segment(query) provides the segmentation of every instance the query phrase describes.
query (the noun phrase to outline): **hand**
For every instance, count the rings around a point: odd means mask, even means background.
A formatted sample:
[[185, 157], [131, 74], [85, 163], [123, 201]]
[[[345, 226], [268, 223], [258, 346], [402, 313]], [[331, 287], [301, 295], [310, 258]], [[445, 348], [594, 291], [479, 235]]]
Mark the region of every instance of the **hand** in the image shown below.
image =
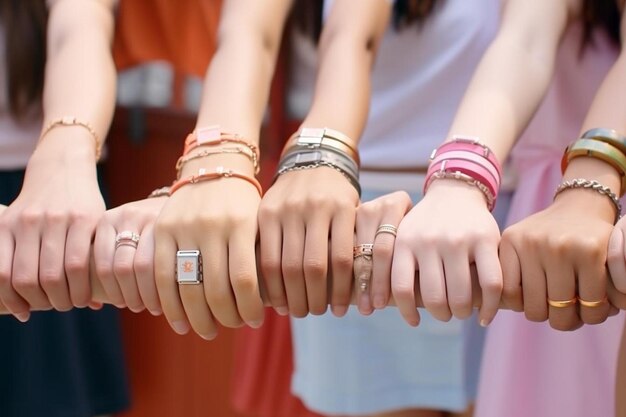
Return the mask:
[[406, 192], [395, 192], [364, 203], [357, 208], [356, 223], [356, 244], [373, 243], [373, 254], [372, 258], [361, 257], [354, 259], [354, 277], [356, 285], [356, 303], [360, 312], [365, 315], [371, 314], [375, 308], [381, 309], [386, 307], [390, 297], [391, 287], [391, 267], [394, 250], [395, 236], [392, 229], [386, 229], [380, 232], [378, 230], [381, 225], [397, 226], [413, 205], [409, 196]]
[[[255, 251], [257, 231], [257, 215], [260, 197], [254, 186], [239, 178], [221, 178], [216, 180], [199, 182], [182, 187], [169, 198], [158, 217], [155, 227], [155, 271], [157, 287], [163, 310], [173, 329], [180, 334], [188, 333], [189, 325], [204, 339], [213, 339], [217, 334], [215, 319], [226, 327], [238, 327], [245, 323], [256, 328], [262, 324], [264, 311], [258, 284]], [[177, 250], [200, 250], [202, 255], [204, 281], [198, 285], [178, 285], [176, 279], [175, 263]], [[236, 156], [228, 165], [218, 163], [253, 177], [253, 169], [249, 161], [240, 161]], [[199, 159], [185, 166], [190, 170], [182, 173], [183, 178], [197, 172], [196, 162], [209, 164]]]
[[54, 308], [61, 311], [69, 310], [73, 306], [82, 307], [87, 306], [90, 300], [89, 267], [90, 245], [97, 224], [105, 208], [98, 186], [92, 140], [76, 140], [70, 148], [64, 142], [73, 140], [75, 135], [84, 133], [68, 129], [53, 129], [39, 145], [28, 165], [22, 191], [0, 218], [0, 251], [3, 255], [0, 261], [0, 298], [9, 310], [21, 321], [29, 320], [29, 309], [44, 310]]
[[[113, 209], [106, 212], [99, 223], [94, 244], [94, 258], [97, 276], [110, 302], [118, 307], [122, 308], [127, 306], [132, 312], [139, 312], [146, 308], [154, 315], [160, 315], [162, 311], [156, 287], [154, 275], [154, 223], [167, 199], [166, 197], [159, 197], [132, 202]], [[134, 245], [130, 242], [117, 248], [116, 237], [120, 232], [131, 232], [136, 234], [140, 237], [138, 242]]]
[[625, 237], [626, 227], [626, 218], [622, 217], [615, 226], [610, 236], [607, 262], [614, 287], [621, 293], [626, 294], [626, 241]]
[[424, 307], [437, 319], [447, 321], [453, 316], [463, 319], [472, 314], [472, 281], [470, 272], [471, 264], [475, 264], [482, 293], [482, 304], [479, 315], [480, 324], [485, 326], [493, 320], [499, 305], [502, 288], [502, 275], [498, 259], [498, 245], [500, 234], [496, 221], [488, 210], [483, 194], [474, 187], [459, 181], [451, 180], [436, 180], [431, 186], [421, 202], [416, 205], [400, 223], [392, 265], [392, 292], [402, 315], [410, 325], [417, 326], [420, 318], [415, 303], [415, 271], [419, 271], [419, 284]]
[[320, 167], [315, 169], [287, 172], [279, 177], [263, 198], [259, 211], [261, 269], [271, 303], [279, 313], [290, 313], [297, 317], [304, 317], [309, 313], [322, 314], [328, 309], [328, 266], [330, 253], [330, 276], [332, 276], [331, 305], [334, 315], [341, 316], [346, 313], [351, 297], [354, 233], [356, 209], [359, 199], [357, 191], [342, 174], [332, 168]]
[[588, 190], [567, 190], [559, 195], [550, 207], [506, 229], [503, 235], [500, 247], [500, 257], [504, 275], [504, 286], [503, 301], [511, 308], [518, 311], [523, 309], [527, 318], [532, 321], [544, 321], [548, 319], [552, 327], [559, 330], [575, 330], [584, 323], [595, 324], [605, 321], [610, 311], [610, 304], [605, 302], [596, 307], [588, 307], [577, 303], [564, 307], [549, 306], [547, 300], [561, 301], [574, 300], [599, 301], [606, 300], [608, 277], [606, 263], [608, 241], [613, 227], [611, 221], [614, 213], [598, 210], [598, 203], [607, 204], [605, 197]]

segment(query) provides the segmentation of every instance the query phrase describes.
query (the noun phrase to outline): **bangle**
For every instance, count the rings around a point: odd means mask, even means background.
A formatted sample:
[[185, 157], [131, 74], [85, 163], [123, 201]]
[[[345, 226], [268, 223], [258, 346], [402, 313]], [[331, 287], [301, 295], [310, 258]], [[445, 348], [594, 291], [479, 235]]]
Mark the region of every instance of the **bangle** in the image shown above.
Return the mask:
[[300, 162], [281, 166], [274, 177], [274, 181], [283, 174], [288, 172], [312, 169], [323, 167], [327, 167], [336, 170], [349, 180], [350, 184], [355, 188], [360, 198], [362, 191], [358, 180], [358, 176], [356, 177], [342, 166], [336, 163], [321, 159], [307, 162]]
[[603, 142], [607, 143], [619, 149], [622, 153], [626, 155], [626, 138], [617, 132], [616, 130], [603, 128], [597, 128], [586, 131], [581, 138], [586, 139], [594, 139]]
[[147, 197], [147, 199], [156, 198], [167, 196], [169, 197], [170, 193], [170, 188], [169, 186], [165, 186], [160, 188], [159, 188], [152, 191]]
[[226, 143], [236, 143], [246, 146], [254, 154], [254, 158], [258, 161], [259, 157], [259, 152], [257, 147], [253, 144], [243, 139], [241, 135], [224, 132], [221, 131], [219, 125], [214, 125], [203, 128], [199, 128], [187, 136], [184, 147], [183, 155], [187, 155], [192, 150], [201, 146], [217, 146]]
[[53, 120], [43, 128], [42, 132], [40, 136], [40, 142], [53, 128], [63, 126], [79, 126], [87, 130], [94, 140], [96, 149], [95, 153], [96, 161], [100, 160], [102, 144], [99, 137], [97, 133], [89, 123], [81, 120], [73, 116], [65, 116]]
[[451, 172], [438, 170], [429, 175], [425, 183], [424, 195], [434, 180], [443, 179], [451, 179], [461, 181], [475, 187], [484, 195], [489, 211], [493, 211], [494, 207], [495, 207], [496, 197], [487, 186], [482, 183], [471, 176], [458, 171]]
[[620, 150], [609, 144], [598, 140], [590, 139], [578, 139], [566, 149], [561, 162], [561, 167], [563, 174], [568, 165], [573, 158], [586, 156], [601, 160], [607, 163], [617, 170], [621, 178], [621, 183], [620, 196], [626, 192], [626, 156], [620, 152]]
[[494, 185], [493, 190], [494, 194], [499, 188], [501, 179], [500, 175], [495, 166], [489, 163], [488, 164], [484, 163], [484, 158], [481, 156], [469, 151], [459, 150], [452, 150], [443, 153], [433, 159], [431, 163], [433, 165], [447, 161], [461, 161], [473, 163], [485, 173], [485, 181]]
[[583, 179], [575, 179], [562, 182], [557, 188], [554, 197], [555, 198], [562, 192], [568, 189], [577, 189], [581, 188], [593, 190], [609, 198], [616, 211], [615, 224], [620, 219], [622, 208], [621, 204], [616, 194], [611, 191], [611, 189], [594, 180], [594, 181]]
[[348, 136], [336, 130], [325, 128], [303, 128], [292, 135], [285, 146], [281, 155], [281, 158], [294, 148], [305, 149], [317, 149], [321, 148], [330, 149], [340, 152], [350, 157], [359, 167], [360, 163], [359, 154], [352, 141]]
[[229, 147], [218, 149], [204, 149], [196, 154], [188, 155], [184, 155], [179, 158], [176, 163], [177, 179], [179, 179], [183, 166], [190, 161], [212, 155], [221, 154], [241, 154], [249, 158], [253, 165], [255, 170], [255, 174], [258, 174], [259, 168], [258, 160], [256, 154], [246, 147]]
[[491, 163], [498, 173], [498, 176], [502, 177], [502, 169], [495, 155], [488, 146], [482, 143], [478, 137], [471, 136], [453, 135], [451, 140], [442, 144], [432, 152], [430, 159], [432, 160], [441, 154], [445, 152], [462, 150], [471, 152], [481, 156], [486, 159]]
[[221, 166], [216, 168], [216, 170], [212, 172], [207, 172], [206, 169], [200, 169], [197, 175], [193, 175], [189, 177], [175, 181], [170, 188], [170, 195], [174, 194], [177, 190], [186, 185], [193, 184], [203, 181], [208, 181], [226, 178], [236, 178], [244, 180], [255, 186], [260, 195], [262, 195], [262, 188], [259, 182], [253, 177], [230, 170], [228, 170]]

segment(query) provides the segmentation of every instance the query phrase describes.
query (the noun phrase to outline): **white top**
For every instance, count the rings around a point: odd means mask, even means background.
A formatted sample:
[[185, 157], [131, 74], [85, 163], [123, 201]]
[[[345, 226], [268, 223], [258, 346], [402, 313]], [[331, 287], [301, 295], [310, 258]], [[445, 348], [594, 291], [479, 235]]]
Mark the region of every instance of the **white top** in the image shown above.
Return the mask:
[[[421, 26], [411, 25], [398, 32], [392, 26], [388, 29], [381, 44], [372, 77], [372, 98], [367, 125], [359, 145], [362, 169], [375, 168], [411, 168], [426, 167], [431, 151], [444, 140], [453, 119], [455, 112], [476, 67], [486, 49], [496, 34], [500, 16], [500, 0], [443, 0], [433, 13], [438, 17], [428, 18]], [[294, 115], [301, 117], [308, 111], [315, 74], [316, 63], [312, 44], [301, 36], [294, 41], [293, 55], [292, 87], [288, 96], [288, 106]], [[370, 187], [374, 179], [366, 172], [361, 173], [361, 182], [365, 188]], [[325, 14], [330, 10], [333, 1], [326, 1]], [[415, 173], [411, 179], [415, 183]]]
[[16, 122], [11, 116], [8, 111], [7, 70], [6, 71], [5, 42], [5, 35], [2, 25], [0, 25], [0, 170], [9, 170], [24, 169], [36, 145], [42, 126], [42, 120], [41, 116], [27, 119], [20, 123]]

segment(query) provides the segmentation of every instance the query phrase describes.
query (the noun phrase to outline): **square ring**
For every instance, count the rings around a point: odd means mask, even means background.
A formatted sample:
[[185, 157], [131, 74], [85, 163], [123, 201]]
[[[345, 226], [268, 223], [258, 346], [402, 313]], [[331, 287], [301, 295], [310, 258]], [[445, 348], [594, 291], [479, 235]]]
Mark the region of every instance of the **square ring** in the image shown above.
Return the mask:
[[176, 255], [177, 259], [176, 264], [176, 277], [178, 284], [185, 285], [202, 283], [203, 279], [202, 262], [201, 254], [199, 250], [179, 250]]

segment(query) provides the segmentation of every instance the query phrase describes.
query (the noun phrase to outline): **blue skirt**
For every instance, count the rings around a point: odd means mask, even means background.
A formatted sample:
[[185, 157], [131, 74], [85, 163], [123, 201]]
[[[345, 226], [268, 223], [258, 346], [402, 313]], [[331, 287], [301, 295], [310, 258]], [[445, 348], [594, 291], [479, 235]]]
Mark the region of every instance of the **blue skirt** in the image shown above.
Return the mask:
[[[129, 393], [122, 347], [118, 313], [115, 308], [106, 307], [100, 311], [77, 309], [64, 313], [50, 311], [32, 313], [30, 321], [24, 324], [9, 316], [0, 316], [0, 417], [87, 417], [124, 411], [129, 405]], [[0, 203], [9, 204], [18, 195], [23, 179], [23, 171], [0, 172]]]

